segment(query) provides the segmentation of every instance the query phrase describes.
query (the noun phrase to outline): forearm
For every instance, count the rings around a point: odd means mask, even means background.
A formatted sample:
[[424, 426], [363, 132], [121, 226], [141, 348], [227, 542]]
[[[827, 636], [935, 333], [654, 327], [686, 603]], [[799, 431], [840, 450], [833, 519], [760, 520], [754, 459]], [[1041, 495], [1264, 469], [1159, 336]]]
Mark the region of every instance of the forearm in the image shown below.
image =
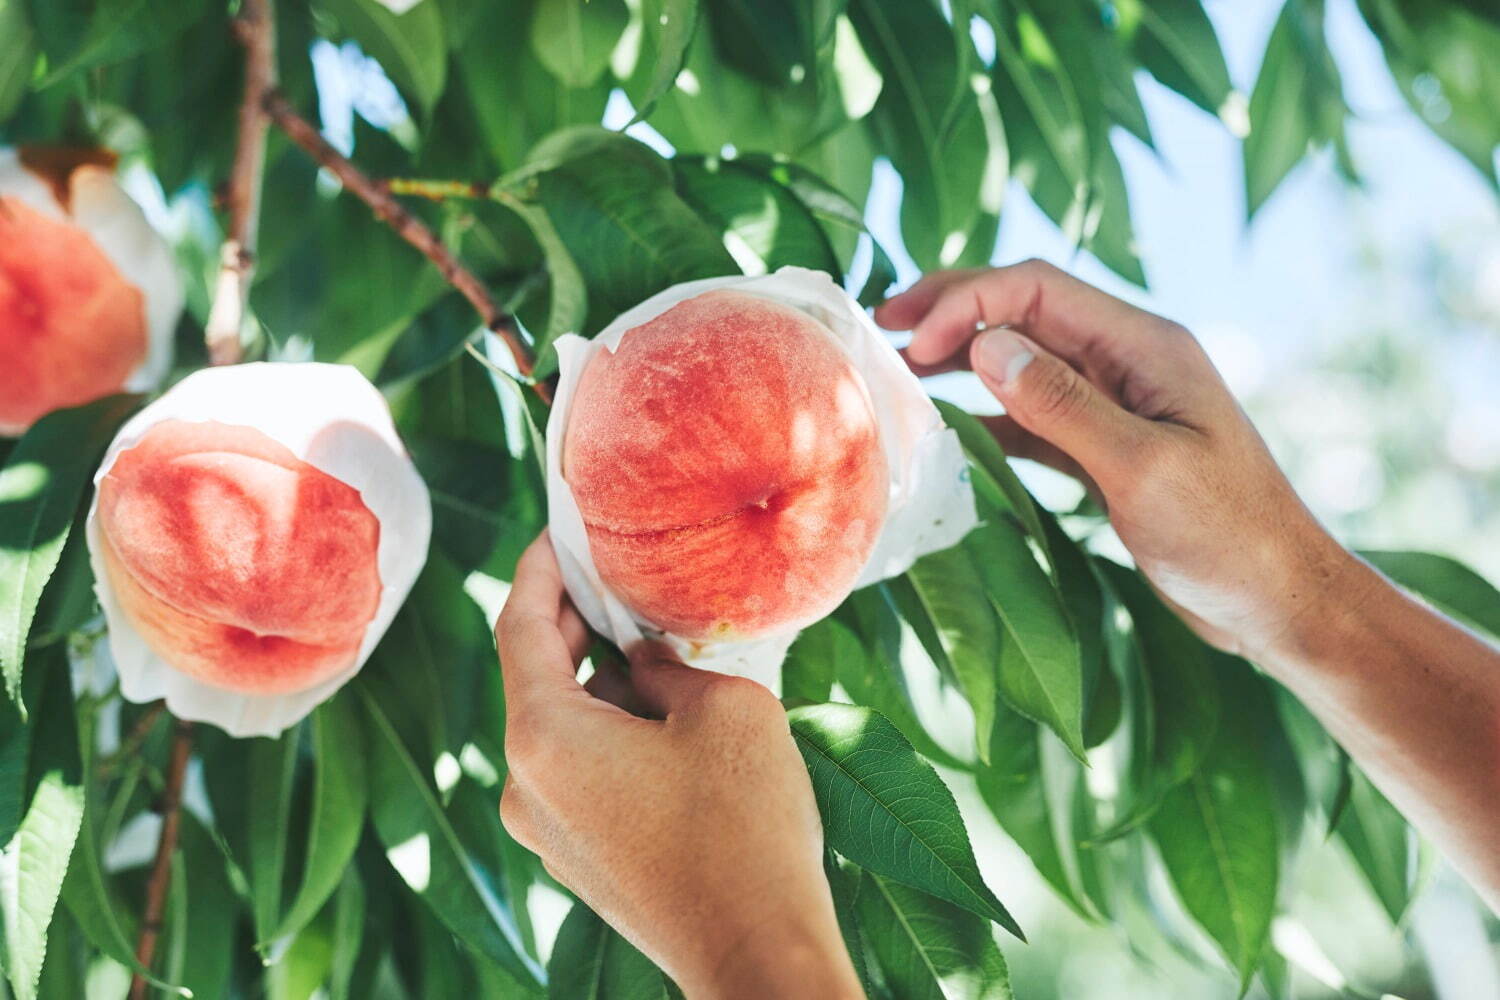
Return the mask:
[[1463, 872], [1492, 908], [1500, 912], [1500, 650], [1405, 594], [1369, 566], [1352, 558], [1327, 613], [1304, 616], [1296, 630], [1258, 660], [1303, 701], [1382, 791]]

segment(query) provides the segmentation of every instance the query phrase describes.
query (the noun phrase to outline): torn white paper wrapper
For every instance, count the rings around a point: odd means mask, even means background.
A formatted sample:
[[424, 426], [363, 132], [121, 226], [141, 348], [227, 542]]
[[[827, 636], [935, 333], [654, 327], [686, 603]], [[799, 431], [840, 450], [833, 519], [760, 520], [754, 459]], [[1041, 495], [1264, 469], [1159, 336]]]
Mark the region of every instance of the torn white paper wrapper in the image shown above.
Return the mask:
[[[358, 370], [350, 366], [307, 362], [245, 364], [200, 370], [188, 376], [128, 421], [113, 440], [94, 478], [96, 492], [87, 517], [86, 534], [97, 594], [107, 620], [110, 651], [126, 699], [140, 703], [162, 699], [179, 719], [212, 723], [233, 736], [275, 736], [301, 720], [358, 672], [388, 628], [426, 562], [431, 530], [430, 494], [397, 435], [385, 398]], [[214, 686], [175, 669], [142, 639], [113, 593], [100, 553], [96, 490], [122, 451], [138, 443], [153, 425], [168, 420], [221, 423], [255, 428], [315, 468], [355, 488], [380, 527], [376, 560], [382, 588], [375, 615], [366, 627], [356, 657], [341, 674], [308, 690], [274, 695], [253, 695]]]
[[824, 272], [786, 266], [773, 274], [755, 277], [733, 276], [688, 282], [669, 288], [621, 315], [592, 341], [570, 334], [556, 341], [561, 374], [547, 426], [547, 471], [550, 533], [568, 592], [579, 611], [595, 630], [624, 649], [644, 638], [662, 639], [691, 666], [751, 678], [779, 693], [781, 664], [798, 630], [748, 640], [705, 642], [664, 633], [636, 614], [603, 583], [593, 561], [581, 513], [562, 471], [564, 440], [572, 399], [581, 374], [597, 350], [614, 350], [628, 331], [649, 321], [683, 301], [714, 289], [732, 289], [803, 310], [830, 331], [867, 383], [891, 477], [887, 517], [856, 589], [905, 572], [920, 556], [955, 545], [978, 523], [963, 449], [904, 362], [860, 306]]

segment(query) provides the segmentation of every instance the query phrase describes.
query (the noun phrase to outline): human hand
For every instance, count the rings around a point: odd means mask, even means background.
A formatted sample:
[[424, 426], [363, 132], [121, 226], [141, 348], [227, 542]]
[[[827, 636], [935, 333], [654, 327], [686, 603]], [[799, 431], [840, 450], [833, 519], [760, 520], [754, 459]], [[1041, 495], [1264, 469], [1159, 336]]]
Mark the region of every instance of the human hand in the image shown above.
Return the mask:
[[568, 601], [549, 538], [545, 533], [524, 554], [496, 630], [507, 704], [506, 756], [510, 769], [501, 803], [501, 820], [516, 840], [539, 855], [548, 871], [665, 970], [691, 998], [864, 997], [840, 936], [822, 863], [822, 830], [807, 771], [793, 742], [781, 704], [757, 682], [685, 667], [664, 647], [648, 644], [631, 651], [630, 675], [607, 663], [583, 686], [574, 675], [589, 643], [585, 625]]
[[1039, 461], [1081, 478], [1104, 502], [1118, 535], [1156, 588], [1207, 641], [1233, 652], [1257, 656], [1298, 641], [1302, 624], [1324, 622], [1352, 602], [1350, 588], [1371, 586], [1369, 574], [1331, 538], [1301, 502], [1199, 344], [1185, 328], [1106, 294], [1039, 260], [1008, 267], [932, 273], [875, 311], [882, 327], [914, 330], [905, 356], [919, 375], [970, 367], [1005, 406], [1006, 415], [985, 420], [1009, 454]]

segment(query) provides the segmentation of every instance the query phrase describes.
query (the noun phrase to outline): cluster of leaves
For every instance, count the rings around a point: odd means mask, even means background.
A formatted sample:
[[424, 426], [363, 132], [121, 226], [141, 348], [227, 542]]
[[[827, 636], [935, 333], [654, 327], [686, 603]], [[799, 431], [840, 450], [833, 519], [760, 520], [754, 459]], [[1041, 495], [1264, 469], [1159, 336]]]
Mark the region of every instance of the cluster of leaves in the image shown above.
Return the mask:
[[[596, 332], [624, 308], [679, 280], [798, 264], [846, 278], [865, 247], [862, 301], [880, 297], [894, 272], [863, 226], [874, 162], [885, 157], [902, 178], [902, 243], [923, 268], [988, 262], [1008, 180], [1017, 179], [1071, 237], [1125, 277], [1143, 283], [1113, 133], [1153, 141], [1137, 88], [1138, 69], [1232, 123], [1236, 99], [1211, 24], [1197, 0], [951, 0], [696, 0], [421, 0], [400, 15], [375, 0], [277, 3], [280, 87], [310, 117], [320, 106], [309, 51], [320, 40], [358, 43], [398, 88], [410, 120], [354, 125], [354, 157], [373, 176], [477, 179], [485, 197], [416, 207], [521, 318], [548, 372], [548, 345], [563, 331]], [[1414, 889], [1414, 847], [1404, 823], [1304, 713], [1248, 665], [1203, 646], [1130, 570], [1093, 555], [1084, 542], [1100, 521], [1039, 508], [976, 421], [944, 409], [969, 452], [984, 524], [961, 545], [863, 592], [800, 638], [785, 667], [784, 692], [827, 824], [828, 873], [848, 942], [872, 997], [1008, 996], [1007, 974], [991, 924], [1021, 932], [982, 876], [948, 782], [970, 782], [1055, 891], [1082, 916], [1180, 940], [1151, 873], [1159, 862], [1184, 907], [1246, 983], [1258, 968], [1274, 991], [1285, 977], [1265, 944], [1288, 855], [1311, 814], [1342, 837], [1394, 920]], [[556, 885], [498, 824], [503, 706], [484, 620], [545, 513], [536, 442], [546, 414], [520, 383], [462, 357], [479, 333], [465, 303], [357, 202], [330, 190], [300, 151], [273, 134], [267, 160], [252, 352], [354, 363], [382, 386], [434, 499], [434, 554], [408, 603], [360, 678], [282, 739], [233, 741], [200, 726], [156, 981], [209, 997], [244, 995], [670, 997], [667, 979], [582, 906], [562, 924], [546, 971], [530, 904]], [[9, 696], [0, 725], [0, 955], [15, 996], [117, 995], [129, 975], [171, 724], [96, 679], [98, 625], [78, 522], [96, 458], [136, 400], [119, 399], [53, 415], [0, 455], [0, 663]], [[109, 144], [155, 177], [168, 199], [190, 304], [180, 332], [178, 374], [198, 366], [220, 234], [212, 193], [229, 172], [241, 68], [223, 0], [0, 0], [0, 139]], [[1444, 137], [1493, 176], [1496, 19], [1485, 3], [1362, 2], [1404, 90]], [[1288, 0], [1249, 104], [1245, 170], [1251, 209], [1313, 145], [1341, 142], [1345, 108], [1321, 32], [1322, 0]], [[1431, 556], [1381, 554], [1381, 567], [1477, 626], [1499, 634], [1494, 591], [1463, 568]], [[676, 151], [671, 157], [597, 125], [616, 88]], [[934, 684], [967, 704], [973, 730], [935, 727], [920, 691]]]

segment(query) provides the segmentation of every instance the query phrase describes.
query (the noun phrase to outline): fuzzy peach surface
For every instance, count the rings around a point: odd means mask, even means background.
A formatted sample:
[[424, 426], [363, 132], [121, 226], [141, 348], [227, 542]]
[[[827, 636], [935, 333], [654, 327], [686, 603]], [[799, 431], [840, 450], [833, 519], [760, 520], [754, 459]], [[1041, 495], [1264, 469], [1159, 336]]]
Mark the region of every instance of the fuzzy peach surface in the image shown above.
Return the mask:
[[171, 666], [213, 686], [249, 694], [276, 694], [307, 690], [344, 672], [357, 657], [365, 629], [375, 615], [382, 591], [377, 556], [381, 526], [355, 489], [294, 456], [291, 451], [254, 428], [219, 423], [167, 420], [153, 426], [135, 445], [120, 453], [99, 485], [97, 510], [102, 563], [121, 606], [146, 642]]
[[0, 359], [0, 432], [17, 433], [51, 410], [78, 405], [122, 390], [129, 376], [145, 361], [148, 350], [147, 318], [142, 290], [129, 283], [83, 227], [45, 215], [16, 198], [0, 197]]
[[591, 553], [603, 581], [636, 611], [664, 630], [692, 639], [746, 638], [799, 627], [827, 615], [852, 588], [874, 547], [886, 513], [889, 478], [873, 409], [862, 378], [829, 332], [798, 309], [739, 292], [713, 291], [691, 298], [626, 333], [615, 351], [599, 351], [581, 375], [566, 432], [562, 469], [584, 519]]

